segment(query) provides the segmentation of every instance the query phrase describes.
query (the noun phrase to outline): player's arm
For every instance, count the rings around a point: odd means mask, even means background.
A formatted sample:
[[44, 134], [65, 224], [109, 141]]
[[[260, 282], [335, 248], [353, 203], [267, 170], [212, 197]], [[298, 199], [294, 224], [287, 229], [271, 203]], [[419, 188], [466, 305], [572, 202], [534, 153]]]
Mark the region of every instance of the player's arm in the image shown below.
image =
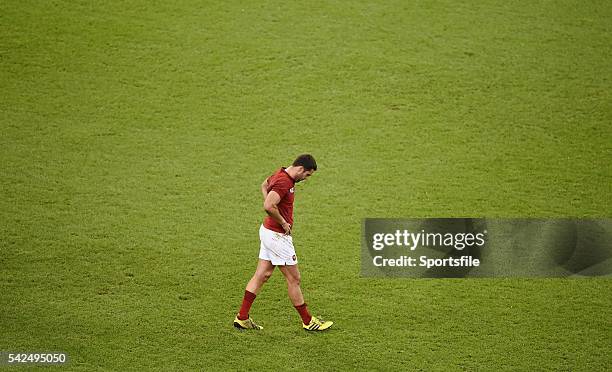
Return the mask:
[[285, 234], [290, 234], [291, 230], [291, 224], [287, 223], [280, 213], [277, 206], [281, 199], [279, 194], [275, 191], [270, 191], [267, 195], [264, 202], [264, 210], [277, 222], [282, 226], [285, 231]]
[[266, 178], [263, 182], [261, 186], [261, 190], [263, 195], [264, 200], [265, 200], [268, 194], [268, 178]]

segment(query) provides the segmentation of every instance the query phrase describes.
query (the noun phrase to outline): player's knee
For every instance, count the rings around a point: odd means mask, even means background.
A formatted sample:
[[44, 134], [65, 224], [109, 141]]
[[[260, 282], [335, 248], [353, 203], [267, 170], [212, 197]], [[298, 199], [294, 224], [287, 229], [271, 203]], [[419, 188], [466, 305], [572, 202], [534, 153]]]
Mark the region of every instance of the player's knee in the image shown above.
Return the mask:
[[263, 278], [264, 282], [269, 280], [268, 279], [271, 277], [272, 273], [272, 271], [268, 272], [265, 272], [263, 276]]
[[263, 273], [258, 273], [258, 280], [262, 283], [263, 283], [267, 282], [270, 277], [271, 277], [272, 273], [273, 272], [261, 272]]
[[296, 286], [300, 286], [301, 282], [301, 275], [297, 274], [298, 275], [293, 275], [287, 278], [288, 281], [290, 285]]

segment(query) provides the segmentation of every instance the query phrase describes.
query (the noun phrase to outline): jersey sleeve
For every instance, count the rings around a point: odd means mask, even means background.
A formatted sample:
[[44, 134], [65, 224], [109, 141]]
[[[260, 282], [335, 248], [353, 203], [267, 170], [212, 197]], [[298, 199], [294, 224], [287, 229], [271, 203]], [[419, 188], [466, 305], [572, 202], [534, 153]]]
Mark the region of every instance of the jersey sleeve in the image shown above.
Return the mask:
[[277, 180], [272, 180], [272, 183], [268, 185], [269, 192], [274, 191], [279, 195], [281, 199], [285, 196], [291, 187], [292, 187], [289, 181], [282, 179], [275, 179]]

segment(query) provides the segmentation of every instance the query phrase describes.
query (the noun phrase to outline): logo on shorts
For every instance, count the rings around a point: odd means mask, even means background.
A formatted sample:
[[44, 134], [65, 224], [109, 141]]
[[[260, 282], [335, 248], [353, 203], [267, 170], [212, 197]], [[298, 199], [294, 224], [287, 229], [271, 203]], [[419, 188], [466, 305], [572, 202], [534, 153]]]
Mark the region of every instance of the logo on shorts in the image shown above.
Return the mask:
[[290, 193], [294, 193], [294, 187], [293, 187], [289, 189], [289, 191]]
[[292, 257], [293, 261], [296, 261], [296, 255], [293, 255]]

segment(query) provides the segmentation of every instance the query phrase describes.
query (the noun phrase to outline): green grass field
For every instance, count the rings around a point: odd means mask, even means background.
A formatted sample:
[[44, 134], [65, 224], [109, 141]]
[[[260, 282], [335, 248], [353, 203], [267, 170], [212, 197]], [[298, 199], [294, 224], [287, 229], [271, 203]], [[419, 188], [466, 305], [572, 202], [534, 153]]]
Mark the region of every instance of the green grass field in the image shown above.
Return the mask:
[[[504, 1], [452, 2], [361, 1], [261, 2], [132, 1], [126, 2], [7, 1], [0, 3], [0, 189], [0, 351], [66, 351], [70, 356], [69, 370], [345, 370], [609, 370], [612, 364], [612, 279], [369, 279], [360, 277], [360, 227], [364, 217], [609, 217], [612, 209], [612, 3], [605, 1]], [[304, 151], [316, 155], [320, 171], [297, 188], [294, 234], [307, 302], [313, 312], [337, 322], [328, 333], [308, 334], [301, 330], [298, 316], [288, 300], [282, 275], [277, 271], [257, 299], [250, 314], [266, 328], [260, 333], [240, 333], [231, 324], [257, 260], [259, 223], [264, 215], [259, 185], [266, 176]]]

